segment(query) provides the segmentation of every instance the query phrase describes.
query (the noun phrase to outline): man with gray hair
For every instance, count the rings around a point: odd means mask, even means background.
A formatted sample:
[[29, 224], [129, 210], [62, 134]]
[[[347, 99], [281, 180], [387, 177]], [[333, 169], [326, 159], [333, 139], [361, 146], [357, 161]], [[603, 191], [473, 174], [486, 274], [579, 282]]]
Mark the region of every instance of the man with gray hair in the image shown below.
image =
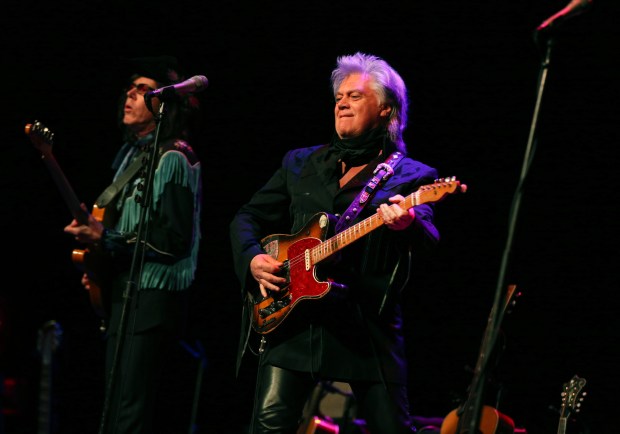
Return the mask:
[[335, 131], [329, 143], [290, 150], [284, 156], [281, 166], [236, 214], [229, 226], [235, 270], [240, 281], [245, 302], [238, 361], [238, 368], [247, 349], [260, 356], [250, 433], [296, 433], [300, 424], [304, 405], [318, 382], [339, 381], [349, 383], [354, 394], [358, 417], [364, 420], [371, 433], [412, 433], [408, 401], [407, 370], [400, 295], [410, 279], [412, 250], [433, 247], [440, 238], [433, 222], [433, 203], [410, 204], [404, 197], [437, 180], [437, 170], [408, 157], [403, 135], [407, 118], [407, 89], [401, 77], [388, 63], [376, 56], [358, 52], [338, 58], [331, 76], [333, 90]]

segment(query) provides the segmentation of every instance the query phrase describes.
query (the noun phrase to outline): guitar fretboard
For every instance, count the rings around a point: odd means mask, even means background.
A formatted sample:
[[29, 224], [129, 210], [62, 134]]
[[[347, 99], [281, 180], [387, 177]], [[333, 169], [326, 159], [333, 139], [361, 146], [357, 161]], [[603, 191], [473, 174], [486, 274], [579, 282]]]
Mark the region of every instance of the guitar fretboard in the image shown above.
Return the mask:
[[51, 368], [49, 364], [43, 364], [41, 371], [41, 375], [39, 396], [38, 429], [37, 434], [49, 434], [51, 429]]
[[[337, 234], [329, 239], [311, 249], [306, 260], [312, 263], [307, 266], [316, 264], [384, 224], [377, 212], [375, 214]], [[402, 209], [407, 210], [414, 206], [429, 202], [436, 202], [442, 199], [446, 194], [455, 192], [461, 184], [453, 178], [451, 179], [441, 180], [431, 185], [425, 186], [407, 196], [399, 205]]]

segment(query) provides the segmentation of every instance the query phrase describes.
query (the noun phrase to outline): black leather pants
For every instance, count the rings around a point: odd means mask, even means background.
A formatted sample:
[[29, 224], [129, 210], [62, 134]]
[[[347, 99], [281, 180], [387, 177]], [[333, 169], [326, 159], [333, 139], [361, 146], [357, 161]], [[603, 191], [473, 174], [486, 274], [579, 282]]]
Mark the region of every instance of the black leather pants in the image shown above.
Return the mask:
[[295, 434], [302, 417], [303, 408], [310, 394], [316, 383], [308, 373], [302, 373], [283, 369], [268, 365], [261, 365], [258, 370], [253, 414], [249, 432], [251, 434], [269, 433], [274, 434]]
[[[316, 380], [308, 373], [298, 372], [279, 368], [269, 365], [259, 366], [253, 414], [249, 434], [295, 434], [301, 421], [304, 406], [316, 384]], [[408, 409], [408, 401], [406, 387], [399, 385], [384, 385], [378, 382], [351, 382], [350, 385], [355, 396], [357, 408], [357, 417], [364, 420], [371, 434], [410, 434], [414, 431], [411, 427]]]

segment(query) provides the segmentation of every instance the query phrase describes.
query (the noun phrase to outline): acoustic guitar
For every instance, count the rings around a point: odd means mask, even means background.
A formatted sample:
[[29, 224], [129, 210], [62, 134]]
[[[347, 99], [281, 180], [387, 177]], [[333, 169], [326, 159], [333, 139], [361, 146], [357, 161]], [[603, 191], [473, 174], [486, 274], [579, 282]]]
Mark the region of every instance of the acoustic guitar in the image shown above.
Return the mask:
[[[485, 332], [480, 353], [475, 370], [475, 374], [469, 389], [469, 393], [465, 402], [458, 408], [451, 411], [444, 419], [440, 428], [440, 434], [454, 434], [469, 433], [469, 427], [474, 421], [474, 412], [476, 402], [481, 398], [480, 394], [483, 389], [481, 383], [481, 376], [484, 364], [484, 355], [490, 343], [490, 325], [491, 319], [494, 315], [494, 310], [492, 310], [489, 317], [489, 323]], [[482, 405], [479, 410], [480, 412], [478, 419], [478, 432], [482, 434], [513, 434], [515, 431], [515, 425], [512, 419], [491, 406], [487, 405]], [[501, 319], [510, 306], [515, 304], [515, 299], [521, 294], [516, 291], [516, 285], [508, 285], [508, 290], [506, 296], [499, 318]]]
[[[298, 303], [304, 300], [315, 300], [323, 298], [337, 284], [329, 280], [323, 281], [317, 280], [316, 267], [319, 263], [377, 228], [381, 227], [384, 223], [377, 213], [340, 232], [329, 239], [325, 239], [330, 228], [330, 216], [326, 213], [317, 213], [306, 224], [303, 229], [293, 235], [274, 234], [261, 239], [261, 245], [267, 254], [284, 263], [282, 270], [287, 279], [287, 283], [280, 292], [273, 292], [266, 297], [251, 301], [253, 317], [252, 324], [254, 330], [260, 334], [265, 334], [271, 332], [284, 321]], [[453, 178], [438, 179], [434, 184], [422, 186], [415, 192], [407, 196], [399, 205], [406, 210], [417, 205], [439, 201], [449, 194], [466, 191], [466, 186]]]
[[[81, 224], [88, 224], [89, 213], [82, 208], [80, 202], [52, 152], [54, 134], [38, 120], [25, 126], [25, 133], [39, 152], [69, 210], [74, 218]], [[108, 305], [107, 294], [103, 294], [104, 288], [103, 277], [105, 273], [106, 261], [104, 256], [95, 249], [73, 249], [72, 254], [72, 261], [77, 268], [88, 274], [90, 280], [89, 299], [96, 314], [103, 318], [107, 317]], [[103, 221], [105, 209], [93, 205], [92, 215], [99, 221]]]
[[583, 390], [586, 383], [586, 380], [575, 375], [571, 380], [563, 385], [563, 390], [561, 394], [562, 402], [560, 412], [560, 417], [558, 427], [557, 434], [566, 434], [566, 431], [568, 419], [571, 414], [580, 412], [581, 408], [581, 405], [586, 394]]

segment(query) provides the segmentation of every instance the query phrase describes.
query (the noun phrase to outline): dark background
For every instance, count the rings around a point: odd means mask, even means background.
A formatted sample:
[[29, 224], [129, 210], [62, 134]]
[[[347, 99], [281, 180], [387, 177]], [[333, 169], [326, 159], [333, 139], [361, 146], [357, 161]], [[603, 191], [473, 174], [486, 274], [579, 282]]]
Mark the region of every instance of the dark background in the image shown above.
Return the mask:
[[326, 142], [333, 128], [330, 76], [337, 56], [363, 50], [383, 57], [401, 73], [409, 88], [412, 104], [406, 138], [412, 156], [437, 168], [442, 176], [455, 176], [470, 187], [465, 195], [453, 195], [437, 206], [436, 222], [443, 236], [439, 251], [415, 272], [406, 299], [412, 412], [423, 417], [444, 417], [467, 393], [497, 286], [515, 282], [521, 294], [511, 314], [504, 319], [498, 346], [502, 353], [492, 378], [501, 390], [497, 407], [531, 434], [556, 432], [562, 387], [574, 374], [586, 379], [587, 396], [579, 419], [570, 421], [568, 432], [612, 433], [618, 382], [618, 190], [617, 186], [619, 73], [618, 2], [595, 0], [591, 10], [564, 23], [556, 32], [527, 173], [516, 214], [511, 211], [533, 123], [544, 45], [534, 42], [533, 29], [567, 4], [564, 0], [481, 1], [271, 2], [148, 2], [127, 1], [47, 2], [11, 0], [3, 4], [1, 35], [4, 116], [0, 119], [3, 258], [0, 315], [0, 376], [4, 377], [3, 411], [6, 434], [35, 432], [41, 360], [37, 349], [38, 331], [46, 321], [56, 320], [64, 331], [56, 353], [53, 392], [58, 433], [96, 433], [103, 399], [103, 345], [94, 314], [69, 256], [75, 242], [61, 230], [72, 218], [23, 129], [37, 119], [55, 132], [54, 154], [81, 201], [91, 205], [110, 180], [108, 166], [120, 143], [116, 123], [116, 102], [121, 88], [119, 58], [172, 53], [186, 66], [187, 76], [207, 75], [210, 85], [199, 97], [204, 111], [199, 136], [194, 145], [203, 162], [205, 193], [201, 258], [187, 332], [181, 344], [204, 349], [207, 366], [200, 381], [199, 361], [181, 345], [173, 355], [160, 401], [160, 426], [165, 433], [188, 432], [198, 383], [195, 433], [239, 433], [249, 418], [255, 359], [247, 359], [238, 380], [233, 373], [240, 310], [239, 287], [232, 270], [227, 231], [232, 214], [270, 175], [287, 149]]

